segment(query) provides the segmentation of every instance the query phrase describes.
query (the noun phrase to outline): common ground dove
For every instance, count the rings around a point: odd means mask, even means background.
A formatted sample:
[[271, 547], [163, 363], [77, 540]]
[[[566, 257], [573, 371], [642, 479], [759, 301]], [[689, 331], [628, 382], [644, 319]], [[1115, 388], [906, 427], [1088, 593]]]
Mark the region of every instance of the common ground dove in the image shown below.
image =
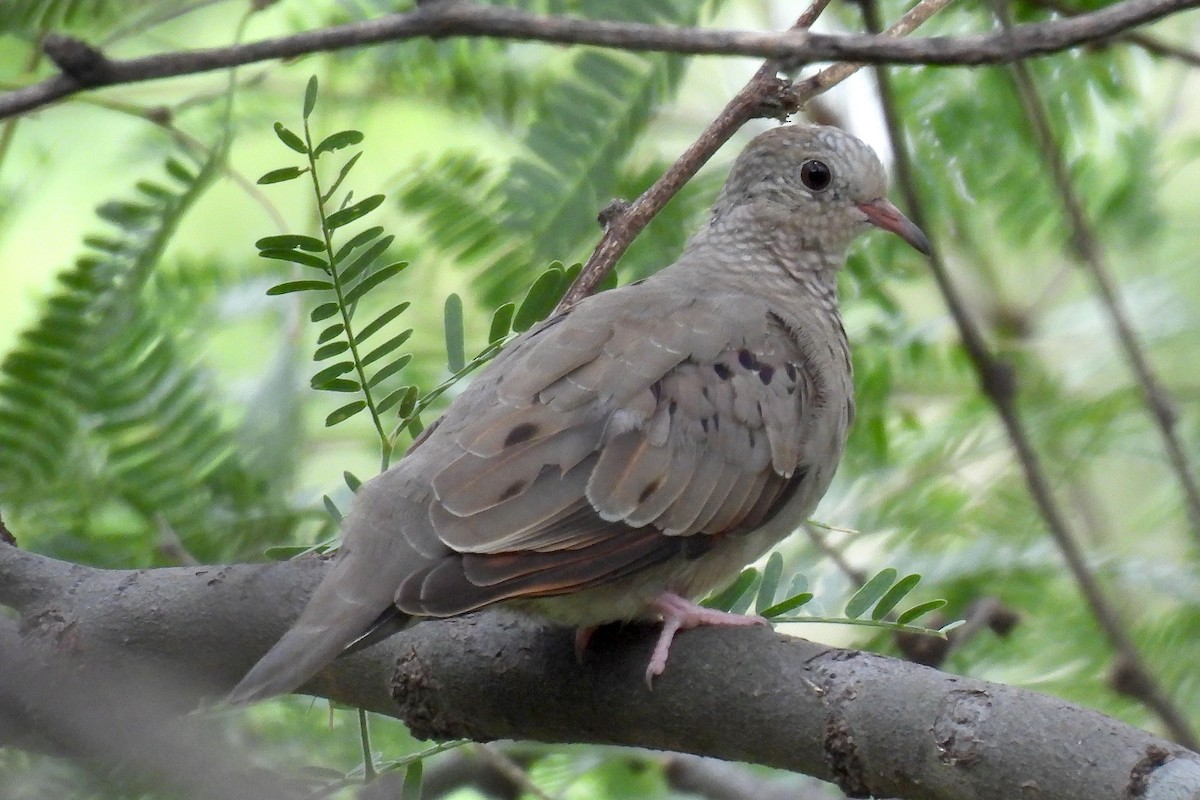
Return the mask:
[[851, 241], [871, 225], [896, 233], [918, 250], [929, 251], [925, 235], [885, 199], [886, 177], [879, 159], [866, 145], [836, 128], [792, 125], [761, 133], [738, 158], [708, 220], [676, 262], [644, 281], [592, 296], [517, 337], [455, 400], [427, 439], [387, 472], [362, 485], [344, 527], [344, 545], [297, 622], [234, 689], [230, 702], [247, 702], [295, 689], [390, 614], [392, 623], [462, 614], [497, 602], [580, 628], [580, 642], [595, 625], [621, 620], [662, 620], [662, 631], [646, 671], [647, 682], [663, 671], [674, 633], [698, 625], [753, 625], [763, 620], [702, 608], [690, 599], [721, 586], [791, 532], [825, 494], [840, 458], [854, 411], [849, 350], [838, 309], [836, 279]]

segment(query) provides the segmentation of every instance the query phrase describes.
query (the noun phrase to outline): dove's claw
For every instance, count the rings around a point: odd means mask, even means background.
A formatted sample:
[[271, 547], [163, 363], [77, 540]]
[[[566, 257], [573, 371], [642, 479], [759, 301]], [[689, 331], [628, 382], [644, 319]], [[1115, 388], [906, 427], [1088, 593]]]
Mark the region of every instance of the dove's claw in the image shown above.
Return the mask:
[[665, 670], [672, 641], [678, 631], [701, 626], [740, 626], [769, 624], [764, 618], [731, 613], [705, 607], [670, 592], [663, 592], [650, 606], [661, 614], [663, 626], [645, 673], [647, 687], [653, 689], [653, 679]]

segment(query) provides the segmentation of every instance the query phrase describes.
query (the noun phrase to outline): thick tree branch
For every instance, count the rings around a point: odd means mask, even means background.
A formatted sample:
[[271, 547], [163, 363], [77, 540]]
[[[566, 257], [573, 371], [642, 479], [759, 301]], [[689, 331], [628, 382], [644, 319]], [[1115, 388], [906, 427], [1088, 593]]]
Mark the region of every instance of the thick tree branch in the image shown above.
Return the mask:
[[245, 755], [230, 746], [213, 718], [183, 718], [171, 711], [179, 684], [179, 675], [151, 674], [140, 667], [126, 673], [97, 668], [85, 659], [37, 659], [32, 652], [35, 648], [13, 620], [0, 615], [0, 744], [68, 756], [106, 783], [131, 780], [143, 792], [148, 784], [173, 797], [199, 800], [294, 800], [296, 787], [246, 762]]
[[[643, 627], [599, 632], [582, 665], [575, 660], [570, 632], [492, 612], [422, 624], [356, 656], [338, 660], [306, 687], [306, 691], [404, 719], [418, 736], [621, 744], [680, 751], [777, 766], [837, 782], [848, 794], [924, 798], [1012, 798], [1036, 786], [1042, 797], [1096, 799], [1142, 797], [1200, 798], [1200, 756], [1101, 715], [1039, 694], [951, 675], [893, 659], [829, 647], [761, 629], [697, 629], [679, 637], [667, 672], [649, 692], [640, 678], [655, 632]], [[21, 611], [20, 660], [78, 675], [171, 675], [177, 692], [169, 701], [176, 709], [222, 694], [289, 623], [324, 573], [326, 563], [312, 558], [279, 564], [108, 571], [70, 565], [0, 544], [0, 601]], [[0, 630], [0, 653], [13, 657], [13, 637]]]
[[1070, 18], [1019, 26], [1011, 36], [1004, 32], [967, 36], [907, 40], [867, 35], [827, 35], [798, 31], [779, 33], [682, 28], [538, 15], [500, 6], [480, 6], [459, 0], [422, 4], [413, 12], [250, 43], [118, 60], [71, 38], [51, 34], [45, 41], [45, 50], [62, 72], [47, 80], [0, 95], [0, 118], [33, 110], [82, 90], [192, 74], [314, 53], [417, 38], [482, 37], [593, 45], [628, 50], [751, 56], [784, 60], [794, 64], [829, 61], [955, 65], [992, 64], [1056, 52], [1090, 42], [1103, 41], [1179, 11], [1200, 6], [1200, 0], [1125, 0], [1094, 12]]

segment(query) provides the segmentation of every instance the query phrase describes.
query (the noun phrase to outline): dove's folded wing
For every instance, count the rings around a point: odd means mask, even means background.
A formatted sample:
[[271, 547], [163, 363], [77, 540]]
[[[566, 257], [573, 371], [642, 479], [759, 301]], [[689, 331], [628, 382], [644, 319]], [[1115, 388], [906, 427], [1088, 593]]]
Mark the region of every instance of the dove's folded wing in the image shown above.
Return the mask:
[[[451, 457], [433, 472], [430, 516], [435, 534], [452, 552], [405, 578], [396, 596], [397, 605], [407, 613], [437, 615], [459, 613], [503, 599], [559, 595], [616, 579], [681, 554], [700, 555], [724, 535], [754, 529], [775, 512], [802, 476], [806, 411], [815, 389], [794, 336], [757, 298], [738, 298], [738, 313], [717, 312], [704, 297], [673, 301], [645, 285], [636, 293], [565, 314], [522, 343], [521, 351], [506, 355], [493, 406], [467, 419], [447, 419], [439, 435], [453, 437]], [[657, 310], [653, 317], [638, 312], [643, 307]]]

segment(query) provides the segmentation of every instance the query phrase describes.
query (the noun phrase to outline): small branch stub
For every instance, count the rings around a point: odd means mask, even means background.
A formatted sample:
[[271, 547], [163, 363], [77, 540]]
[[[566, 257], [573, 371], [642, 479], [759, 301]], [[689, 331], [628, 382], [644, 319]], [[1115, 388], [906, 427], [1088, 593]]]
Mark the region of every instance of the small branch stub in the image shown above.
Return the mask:
[[43, 51], [62, 72], [79, 83], [86, 86], [102, 84], [109, 79], [110, 63], [108, 59], [100, 50], [77, 38], [55, 33], [45, 35], [42, 44]]

